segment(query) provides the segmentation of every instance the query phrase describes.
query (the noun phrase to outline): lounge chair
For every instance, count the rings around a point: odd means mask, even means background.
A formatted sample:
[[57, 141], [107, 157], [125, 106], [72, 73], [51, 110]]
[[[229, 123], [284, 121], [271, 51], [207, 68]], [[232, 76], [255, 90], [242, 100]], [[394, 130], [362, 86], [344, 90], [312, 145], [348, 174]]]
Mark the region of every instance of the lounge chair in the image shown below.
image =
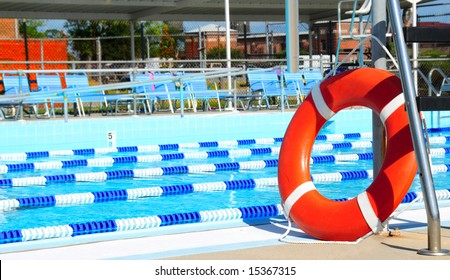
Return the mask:
[[[50, 105], [51, 111], [51, 115], [55, 118], [55, 103], [64, 103], [64, 97], [62, 93], [63, 88], [60, 75], [57, 73], [36, 73], [36, 80], [38, 87], [38, 93], [43, 93], [47, 94], [54, 95], [54, 97], [47, 97], [46, 100]], [[75, 94], [66, 94], [67, 100], [68, 103], [72, 103], [76, 102], [76, 98]]]
[[[24, 107], [28, 107], [28, 109], [32, 110], [37, 118], [41, 118], [43, 117], [48, 118], [50, 114], [48, 103], [48, 98], [41, 98], [37, 92], [32, 92], [30, 89], [28, 79], [25, 74], [17, 75], [19, 74], [3, 74], [3, 84], [5, 92], [5, 96], [8, 95], [14, 100], [6, 100], [1, 102], [0, 105], [3, 109], [8, 107], [13, 111], [13, 115], [8, 115], [2, 110], [1, 114], [2, 114], [4, 118], [10, 118], [17, 119], [18, 116], [24, 108]], [[42, 114], [39, 113], [39, 107], [41, 104], [44, 108], [45, 112]]]
[[[75, 92], [75, 101], [77, 111], [80, 116], [85, 116], [84, 103], [89, 103], [89, 115], [92, 111], [92, 103], [99, 103], [101, 109], [103, 105], [108, 109], [108, 104], [106, 100], [102, 91], [93, 90], [91, 91], [85, 91]], [[84, 73], [65, 73], [64, 78], [65, 78], [66, 88], [70, 89], [75, 88], [81, 89], [85, 89], [90, 87], [89, 80], [88, 76]]]
[[[284, 77], [285, 86], [284, 90], [286, 98], [289, 97], [296, 97], [297, 101], [296, 105], [298, 105], [305, 99], [307, 95], [311, 90], [314, 85], [322, 80], [322, 75], [320, 70], [305, 70], [305, 71], [293, 73], [285, 72]], [[289, 107], [289, 103], [287, 103], [288, 109]]]
[[[285, 98], [293, 97], [297, 100], [295, 106], [298, 106], [304, 100], [305, 96], [305, 94], [301, 91], [300, 84], [304, 82], [303, 76], [302, 74], [298, 72], [294, 73], [285, 72], [283, 78], [284, 76], [284, 83], [285, 85], [284, 90]], [[288, 108], [290, 106], [288, 101], [288, 99], [286, 103]]]
[[[119, 104], [132, 104], [135, 100], [133, 96], [126, 94], [105, 94], [103, 90], [96, 89], [86, 90], [86, 88], [90, 88], [89, 79], [86, 73], [65, 73], [65, 79], [67, 88], [75, 88], [84, 89], [72, 94], [76, 97], [76, 102], [80, 115], [85, 116], [84, 105], [89, 102], [89, 113], [92, 112], [92, 103], [98, 103], [100, 107], [100, 111], [105, 115], [112, 114], [118, 114]], [[105, 107], [105, 111], [103, 113], [103, 107]]]
[[[137, 86], [132, 89], [133, 93], [137, 94], [141, 97], [139, 99], [144, 108], [145, 113], [152, 113], [154, 110], [157, 97], [154, 94], [154, 85], [149, 83]], [[151, 81], [153, 78], [153, 74], [147, 72], [142, 73], [130, 73], [130, 82], [142, 82]]]
[[191, 95], [192, 101], [194, 105], [194, 111], [196, 108], [197, 102], [200, 101], [202, 105], [203, 111], [212, 110], [210, 103], [211, 98], [212, 99], [216, 100], [218, 105], [219, 111], [222, 111], [221, 100], [230, 101], [234, 96], [223, 90], [219, 90], [217, 83], [213, 82], [208, 86], [206, 78], [195, 77], [197, 78], [189, 79], [185, 83], [185, 88]]
[[[1, 79], [3, 84], [4, 94], [0, 98], [0, 119], [12, 119], [16, 120], [17, 119], [22, 108], [23, 98], [19, 98], [22, 92], [29, 92], [28, 83], [26, 81], [26, 88], [22, 89], [15, 86], [18, 84], [24, 86], [24, 83], [19, 82], [19, 75], [15, 75], [3, 74]], [[27, 78], [24, 74], [20, 78], [21, 79], [27, 80]], [[12, 82], [16, 79], [17, 81]], [[14, 84], [13, 86], [10, 84]]]
[[302, 83], [300, 83], [300, 88], [301, 92], [305, 95], [305, 98], [313, 88], [315, 84], [320, 83], [323, 79], [323, 75], [320, 69], [314, 69], [310, 70], [306, 70], [302, 71], [303, 78], [304, 78]]
[[259, 108], [263, 106], [263, 102], [266, 102], [265, 106], [270, 110], [270, 99], [279, 99], [282, 93], [282, 89], [280, 83], [277, 73], [272, 71], [268, 72], [250, 72], [247, 74], [250, 88], [250, 92], [251, 96], [247, 102], [247, 109], [250, 108], [251, 104], [255, 102], [259, 102], [257, 106]]
[[[156, 96], [158, 101], [167, 101], [169, 105], [169, 109], [173, 114], [176, 109], [176, 101], [181, 102], [181, 89], [179, 84], [171, 73], [153, 73], [154, 78], [155, 82], [153, 90]], [[183, 102], [187, 101], [189, 105], [192, 103], [191, 96], [187, 90], [183, 90]], [[178, 73], [180, 75], [184, 74]]]

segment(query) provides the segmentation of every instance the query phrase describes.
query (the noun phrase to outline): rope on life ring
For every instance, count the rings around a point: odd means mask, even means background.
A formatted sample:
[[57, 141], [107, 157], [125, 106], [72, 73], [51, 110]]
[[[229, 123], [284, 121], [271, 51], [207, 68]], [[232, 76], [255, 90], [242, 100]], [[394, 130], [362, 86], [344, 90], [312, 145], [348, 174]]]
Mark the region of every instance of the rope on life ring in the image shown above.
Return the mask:
[[[278, 177], [281, 198], [285, 212], [301, 230], [313, 237], [323, 240], [338, 241], [354, 241], [370, 232], [379, 232], [382, 228], [382, 224], [396, 209], [407, 192], [415, 176], [417, 168], [407, 115], [405, 110], [401, 82], [396, 76], [384, 70], [369, 68], [361, 68], [336, 75], [316, 85], [294, 115], [287, 129], [281, 146], [279, 158]], [[351, 106], [362, 106], [370, 108], [379, 115], [387, 133], [387, 145], [385, 158], [378, 174], [369, 187], [355, 198], [345, 201], [334, 201], [323, 196], [318, 192], [311, 179], [310, 168], [310, 156], [315, 139], [323, 125], [336, 113]]]

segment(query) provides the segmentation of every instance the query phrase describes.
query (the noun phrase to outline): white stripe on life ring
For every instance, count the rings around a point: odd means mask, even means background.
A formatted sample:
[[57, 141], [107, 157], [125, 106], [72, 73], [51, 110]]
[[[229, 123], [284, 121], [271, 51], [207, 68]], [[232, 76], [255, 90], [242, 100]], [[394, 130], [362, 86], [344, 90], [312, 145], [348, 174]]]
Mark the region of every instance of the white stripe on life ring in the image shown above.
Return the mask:
[[371, 229], [373, 233], [376, 233], [382, 230], [383, 227], [381, 222], [377, 216], [376, 215], [371, 205], [366, 191], [357, 196], [357, 201], [360, 209], [366, 222]]
[[318, 82], [317, 84], [313, 86], [312, 93], [312, 97], [317, 110], [322, 116], [324, 119], [328, 120], [332, 117], [334, 116], [335, 112], [332, 111], [326, 103], [324, 99], [323, 98], [320, 88], [320, 84]]
[[402, 93], [393, 98], [381, 111], [380, 114], [380, 118], [383, 123], [384, 123], [395, 110], [404, 104], [405, 100], [404, 99], [404, 94]]
[[312, 181], [307, 181], [296, 188], [289, 196], [284, 203], [284, 210], [286, 214], [286, 216], [289, 216], [289, 214], [293, 205], [306, 193], [312, 190], [316, 189]]

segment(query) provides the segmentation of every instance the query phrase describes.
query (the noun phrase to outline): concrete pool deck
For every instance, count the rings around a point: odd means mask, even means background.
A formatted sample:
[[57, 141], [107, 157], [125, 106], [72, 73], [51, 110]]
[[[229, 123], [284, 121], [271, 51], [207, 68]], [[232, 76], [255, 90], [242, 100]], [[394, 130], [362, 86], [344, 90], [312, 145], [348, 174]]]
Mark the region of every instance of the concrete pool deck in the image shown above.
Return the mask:
[[[426, 227], [426, 213], [424, 209], [406, 210], [390, 222], [390, 229], [397, 229], [391, 237], [387, 234], [373, 235], [355, 244], [324, 243], [311, 238], [301, 232], [291, 232], [286, 240], [302, 243], [298, 244], [289, 244], [278, 240], [284, 232], [286, 223], [266, 224], [254, 226], [246, 226], [198, 231], [96, 242], [60, 247], [40, 249], [0, 254], [0, 259], [5, 260], [450, 260], [450, 255], [440, 256], [428, 256], [417, 254], [418, 250], [428, 247], [428, 237]], [[450, 207], [441, 207], [440, 211], [441, 223], [441, 248], [450, 250]]]

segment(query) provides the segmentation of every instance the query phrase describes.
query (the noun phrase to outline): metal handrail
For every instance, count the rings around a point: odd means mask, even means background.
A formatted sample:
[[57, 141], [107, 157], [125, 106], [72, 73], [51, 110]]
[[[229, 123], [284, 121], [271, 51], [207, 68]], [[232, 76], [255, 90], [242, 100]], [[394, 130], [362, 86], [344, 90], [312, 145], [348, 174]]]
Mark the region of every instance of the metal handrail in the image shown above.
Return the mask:
[[400, 15], [400, 6], [398, 0], [388, 0], [388, 7], [393, 29], [393, 36], [399, 62], [400, 70], [400, 75], [405, 98], [405, 103], [409, 120], [414, 149], [418, 165], [420, 182], [423, 191], [428, 224], [428, 248], [419, 250], [418, 253], [425, 255], [449, 255], [450, 251], [441, 248], [440, 216], [431, 170], [430, 164], [423, 134], [423, 129], [421, 119], [417, 108], [415, 88], [413, 82], [412, 71], [402, 28], [402, 23]]
[[[433, 72], [437, 71], [443, 78], [443, 80], [441, 86], [445, 83], [450, 83], [450, 80], [448, 76], [444, 73], [442, 69], [436, 67], [431, 69], [428, 75], [428, 78], [431, 82], [432, 78]], [[436, 92], [436, 96], [440, 96], [441, 94], [440, 90], [437, 94]], [[429, 88], [429, 94], [431, 97], [431, 91]]]

